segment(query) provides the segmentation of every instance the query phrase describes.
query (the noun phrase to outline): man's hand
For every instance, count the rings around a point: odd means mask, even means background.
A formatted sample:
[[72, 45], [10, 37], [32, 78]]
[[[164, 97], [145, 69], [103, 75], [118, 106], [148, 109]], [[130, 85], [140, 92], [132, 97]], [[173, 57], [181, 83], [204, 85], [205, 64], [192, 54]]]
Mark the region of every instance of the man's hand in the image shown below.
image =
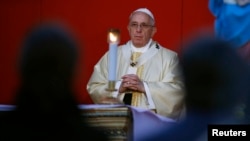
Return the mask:
[[133, 74], [127, 74], [122, 77], [122, 81], [121, 85], [119, 89], [119, 93], [122, 93], [126, 91], [135, 91], [143, 93], [145, 93], [145, 89], [143, 83], [137, 75]]

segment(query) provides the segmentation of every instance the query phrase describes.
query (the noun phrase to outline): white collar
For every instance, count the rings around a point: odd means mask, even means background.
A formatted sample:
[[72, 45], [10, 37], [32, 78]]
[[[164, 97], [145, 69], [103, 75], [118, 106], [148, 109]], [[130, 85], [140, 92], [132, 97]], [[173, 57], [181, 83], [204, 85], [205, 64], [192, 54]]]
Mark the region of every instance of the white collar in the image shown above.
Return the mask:
[[138, 48], [136, 47], [131, 43], [131, 50], [134, 52], [142, 52], [143, 53], [147, 51], [152, 41], [152, 39], [150, 39], [148, 43], [143, 47]]

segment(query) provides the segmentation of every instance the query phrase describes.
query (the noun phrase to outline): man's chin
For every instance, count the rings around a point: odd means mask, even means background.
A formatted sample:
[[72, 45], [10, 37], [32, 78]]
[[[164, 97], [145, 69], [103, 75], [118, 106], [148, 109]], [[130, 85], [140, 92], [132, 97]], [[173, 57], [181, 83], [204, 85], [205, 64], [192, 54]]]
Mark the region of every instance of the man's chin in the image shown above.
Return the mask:
[[133, 42], [134, 46], [139, 47], [140, 47], [144, 46], [142, 42], [140, 41], [135, 41]]

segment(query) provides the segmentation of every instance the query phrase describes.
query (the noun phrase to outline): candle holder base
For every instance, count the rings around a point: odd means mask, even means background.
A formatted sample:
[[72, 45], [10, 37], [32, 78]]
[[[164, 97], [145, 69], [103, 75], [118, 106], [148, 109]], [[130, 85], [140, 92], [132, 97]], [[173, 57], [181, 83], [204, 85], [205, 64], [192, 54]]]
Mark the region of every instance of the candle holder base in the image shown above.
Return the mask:
[[117, 88], [116, 90], [115, 85], [116, 81], [109, 81], [108, 84], [108, 88], [104, 89], [107, 91], [111, 93], [115, 91], [117, 91]]
[[115, 88], [115, 83], [117, 82], [113, 81], [109, 81], [108, 84], [108, 88], [104, 89], [109, 92], [108, 93], [107, 95], [103, 97], [101, 101], [102, 101], [102, 104], [123, 104], [123, 102], [121, 102], [118, 98], [114, 97], [112, 93], [118, 90]]

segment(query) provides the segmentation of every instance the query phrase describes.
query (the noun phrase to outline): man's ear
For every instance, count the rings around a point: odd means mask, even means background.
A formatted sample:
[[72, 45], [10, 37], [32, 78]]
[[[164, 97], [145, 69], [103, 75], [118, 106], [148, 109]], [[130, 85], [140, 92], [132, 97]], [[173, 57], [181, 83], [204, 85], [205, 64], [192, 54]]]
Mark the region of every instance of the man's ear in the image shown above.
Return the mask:
[[151, 36], [152, 38], [157, 31], [157, 28], [155, 27], [153, 27], [153, 30]]

